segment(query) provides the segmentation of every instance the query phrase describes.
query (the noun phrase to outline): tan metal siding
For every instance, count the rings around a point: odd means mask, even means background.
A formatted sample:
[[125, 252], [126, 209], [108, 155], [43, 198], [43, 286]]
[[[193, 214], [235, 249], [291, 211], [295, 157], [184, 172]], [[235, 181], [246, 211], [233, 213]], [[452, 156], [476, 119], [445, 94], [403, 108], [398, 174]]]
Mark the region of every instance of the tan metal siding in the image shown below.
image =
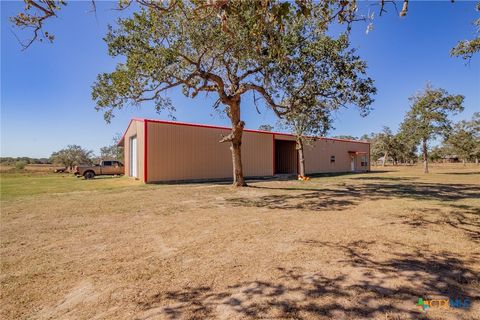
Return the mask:
[[137, 135], [137, 167], [138, 165], [137, 171], [138, 179], [143, 180], [144, 174], [144, 122], [137, 120], [132, 120], [132, 121], [124, 136], [124, 155], [125, 175], [130, 177], [130, 137]]
[[[232, 178], [233, 174], [233, 168], [230, 147], [230, 143], [220, 143], [219, 139], [231, 132], [227, 129], [209, 128], [194, 126], [167, 124], [155, 122], [148, 122], [147, 137], [148, 150], [147, 154], [148, 178], [149, 182], [161, 181]], [[244, 132], [242, 146], [242, 161], [245, 176], [258, 176], [273, 175], [273, 146], [272, 135], [260, 133]]]
[[[124, 137], [126, 175], [130, 175], [129, 157], [130, 139], [133, 135], [137, 135], [138, 177], [143, 180], [144, 174], [145, 138], [147, 142], [147, 151], [148, 163], [147, 172], [148, 182], [182, 180], [232, 178], [232, 161], [229, 143], [221, 143], [217, 142], [224, 136], [230, 133], [229, 128], [216, 128], [185, 124], [164, 123], [147, 120], [147, 137], [145, 137], [145, 122], [141, 119], [134, 119], [128, 129]], [[307, 174], [327, 172], [351, 172], [350, 156], [349, 151], [362, 152], [369, 152], [369, 145], [364, 143], [323, 139], [319, 139], [305, 146], [306, 170]], [[295, 137], [288, 135], [245, 131], [243, 136], [242, 153], [244, 176], [268, 176], [273, 174], [274, 168], [274, 140], [285, 140], [294, 141]], [[356, 171], [362, 171], [369, 170], [370, 160], [367, 167], [361, 167], [362, 153], [356, 156]], [[335, 155], [335, 163], [330, 163], [331, 155]]]
[[124, 136], [124, 156], [125, 174], [126, 176], [130, 176], [131, 172], [130, 167], [130, 139], [131, 137], [136, 135], [136, 121], [132, 120]]
[[296, 140], [295, 136], [289, 135], [279, 134], [275, 133], [274, 136], [275, 134], [275, 139], [281, 140], [296, 141]]
[[138, 121], [137, 122], [137, 144], [138, 152], [137, 150], [138, 160], [138, 178], [142, 180], [143, 181], [145, 181], [144, 176], [144, 171], [145, 149], [145, 130], [144, 126], [145, 126], [144, 122]]
[[228, 130], [224, 129], [206, 128], [189, 126], [165, 124], [153, 122], [148, 122], [147, 136], [148, 150], [147, 154], [148, 174], [148, 181], [161, 181], [203, 179], [227, 178], [232, 176], [232, 165], [231, 156], [228, 143], [218, 143], [222, 136], [228, 134]]
[[272, 134], [249, 132], [244, 132], [242, 142], [242, 163], [245, 176], [250, 177], [266, 176], [273, 175], [273, 139]]
[[[351, 160], [349, 151], [365, 152], [369, 153], [369, 145], [364, 143], [351, 142], [347, 141], [341, 141], [322, 139], [320, 139], [305, 145], [305, 158], [306, 172], [307, 174], [328, 172], [347, 172], [351, 171]], [[361, 155], [357, 155], [357, 164], [356, 169], [360, 171], [360, 159]], [[335, 162], [331, 164], [330, 160], [331, 156], [335, 156]], [[369, 168], [363, 168], [363, 170], [367, 170]]]

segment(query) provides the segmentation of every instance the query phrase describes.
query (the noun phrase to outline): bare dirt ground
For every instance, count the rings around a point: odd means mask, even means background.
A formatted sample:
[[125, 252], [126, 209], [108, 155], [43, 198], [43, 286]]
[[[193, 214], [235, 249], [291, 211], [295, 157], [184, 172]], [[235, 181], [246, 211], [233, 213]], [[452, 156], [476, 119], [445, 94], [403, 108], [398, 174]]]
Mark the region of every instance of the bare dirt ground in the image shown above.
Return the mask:
[[[257, 319], [480, 319], [480, 168], [476, 166], [434, 166], [430, 175], [423, 175], [419, 167], [379, 167], [373, 173], [314, 178], [310, 182], [290, 181], [263, 181], [251, 183], [251, 187], [238, 190], [221, 184], [159, 185], [143, 186], [135, 182], [117, 189], [95, 190], [95, 184], [106, 182], [72, 180], [71, 192], [41, 194], [14, 196], [11, 191], [1, 203], [1, 319]], [[470, 299], [469, 309], [431, 308], [425, 313], [415, 304], [419, 299], [450, 298]], [[76, 191], [75, 184], [91, 183], [91, 191]]]

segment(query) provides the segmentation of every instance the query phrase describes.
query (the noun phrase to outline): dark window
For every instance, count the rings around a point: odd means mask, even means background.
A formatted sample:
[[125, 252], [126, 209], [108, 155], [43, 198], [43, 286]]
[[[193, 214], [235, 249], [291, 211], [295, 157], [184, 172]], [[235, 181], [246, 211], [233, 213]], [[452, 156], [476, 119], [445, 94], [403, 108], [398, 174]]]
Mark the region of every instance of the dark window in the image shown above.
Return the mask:
[[331, 163], [335, 163], [335, 156], [331, 156], [330, 161]]
[[104, 161], [103, 164], [105, 166], [112, 166], [112, 161]]

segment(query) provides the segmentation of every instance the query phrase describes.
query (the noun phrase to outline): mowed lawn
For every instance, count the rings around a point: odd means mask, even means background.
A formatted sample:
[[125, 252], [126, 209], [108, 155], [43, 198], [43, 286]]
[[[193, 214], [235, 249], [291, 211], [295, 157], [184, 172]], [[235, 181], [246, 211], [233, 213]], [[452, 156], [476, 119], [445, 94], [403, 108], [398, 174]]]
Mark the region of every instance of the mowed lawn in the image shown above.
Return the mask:
[[[431, 168], [432, 173], [423, 175], [420, 167], [378, 167], [372, 173], [317, 177], [308, 182], [294, 181], [261, 181], [249, 183], [251, 187], [237, 190], [225, 184], [145, 185], [127, 178], [105, 178], [87, 181], [67, 175], [5, 173], [1, 175], [1, 319], [257, 319], [480, 319], [480, 166], [438, 165]], [[415, 305], [419, 297], [470, 299], [470, 309], [432, 308], [425, 313]]]

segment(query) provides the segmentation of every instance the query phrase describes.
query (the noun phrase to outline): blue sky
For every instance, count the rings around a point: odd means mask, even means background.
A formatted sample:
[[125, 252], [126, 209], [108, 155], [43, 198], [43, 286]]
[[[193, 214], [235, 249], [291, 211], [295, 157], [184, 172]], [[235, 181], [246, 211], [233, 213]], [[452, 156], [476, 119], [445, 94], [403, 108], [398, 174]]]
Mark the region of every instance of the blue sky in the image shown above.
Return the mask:
[[[115, 134], [123, 132], [131, 117], [141, 117], [169, 119], [166, 113], [158, 115], [151, 106], [131, 107], [118, 111], [111, 124], [105, 124], [102, 113], [95, 111], [90, 95], [92, 85], [98, 73], [112, 71], [116, 63], [107, 53], [106, 45], [102, 39], [106, 32], [107, 24], [114, 22], [119, 13], [112, 10], [113, 3], [97, 2], [97, 19], [90, 11], [90, 2], [70, 2], [58, 17], [49, 21], [46, 30], [55, 34], [56, 39], [53, 44], [35, 43], [27, 50], [22, 52], [13, 32], [24, 38], [29, 35], [12, 27], [8, 18], [22, 10], [23, 2], [9, 2], [1, 1], [1, 156], [14, 156], [48, 157], [52, 152], [70, 144], [77, 144], [97, 152], [101, 146], [108, 145]], [[476, 111], [480, 111], [480, 55], [475, 56], [467, 65], [462, 59], [449, 57], [449, 52], [459, 39], [472, 39], [475, 29], [472, 23], [479, 15], [474, 9], [475, 2], [410, 2], [408, 16], [400, 19], [392, 7], [388, 7], [389, 13], [381, 17], [375, 16], [374, 30], [366, 34], [366, 23], [355, 24], [351, 42], [369, 66], [368, 74], [375, 80], [378, 91], [372, 112], [363, 119], [356, 108], [343, 109], [335, 114], [334, 128], [329, 135], [360, 135], [381, 130], [384, 125], [396, 130], [409, 106], [408, 97], [424, 87], [427, 81], [450, 92], [465, 95], [465, 111], [454, 119], [467, 119]], [[177, 89], [169, 92], [177, 111], [175, 115], [178, 121], [223, 125], [229, 125], [228, 119], [211, 109], [213, 98], [198, 97], [194, 100], [186, 98]], [[246, 127], [254, 129], [265, 123], [276, 124], [276, 119], [271, 111], [264, 109], [258, 114], [250, 99], [242, 99], [242, 117], [246, 123]], [[370, 6], [371, 10], [379, 10], [374, 6]]]

